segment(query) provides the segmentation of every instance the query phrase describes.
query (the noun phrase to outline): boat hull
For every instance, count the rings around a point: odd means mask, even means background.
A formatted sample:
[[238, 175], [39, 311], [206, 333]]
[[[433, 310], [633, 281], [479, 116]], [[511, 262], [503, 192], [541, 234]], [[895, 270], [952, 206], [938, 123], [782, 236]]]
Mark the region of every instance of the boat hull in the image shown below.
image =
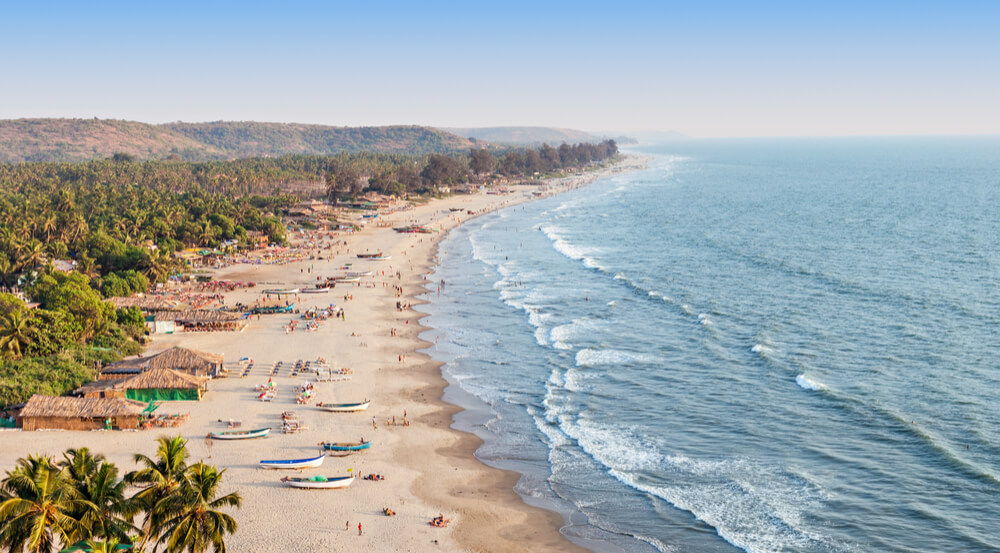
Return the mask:
[[370, 400], [369, 402], [345, 404], [316, 404], [319, 408], [329, 412], [357, 412], [366, 410], [370, 404]]
[[322, 446], [325, 450], [334, 451], [357, 451], [371, 448], [371, 441], [360, 443], [361, 442], [350, 443], [323, 443]]
[[281, 460], [261, 460], [259, 463], [261, 468], [272, 469], [294, 469], [315, 468], [321, 466], [326, 457], [325, 454], [315, 458], [309, 459]]
[[337, 477], [328, 479], [324, 481], [319, 481], [307, 479], [293, 478], [287, 478], [281, 479], [285, 484], [291, 487], [305, 489], [331, 489], [344, 488], [350, 486], [356, 478], [352, 477]]
[[270, 431], [269, 427], [264, 429], [242, 431], [213, 432], [208, 435], [214, 440], [240, 440], [260, 438], [266, 437]]

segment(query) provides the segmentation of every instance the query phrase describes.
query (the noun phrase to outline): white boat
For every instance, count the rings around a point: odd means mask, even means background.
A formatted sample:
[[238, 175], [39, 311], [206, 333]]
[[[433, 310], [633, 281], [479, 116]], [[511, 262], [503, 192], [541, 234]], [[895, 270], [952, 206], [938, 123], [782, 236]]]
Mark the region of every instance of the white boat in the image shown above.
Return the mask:
[[381, 260], [390, 260], [392, 256], [387, 255], [385, 256], [381, 256], [369, 258], [369, 259], [374, 261]]
[[244, 430], [234, 430], [218, 432], [213, 432], [209, 433], [209, 438], [221, 440], [236, 440], [260, 438], [267, 436], [270, 430], [269, 428], [260, 428], [262, 429]]
[[276, 469], [296, 469], [313, 468], [321, 466], [326, 456], [325, 454], [314, 458], [306, 459], [276, 460], [263, 460], [259, 461], [261, 468]]
[[293, 288], [291, 289], [268, 289], [264, 291], [265, 294], [270, 295], [292, 295], [301, 293], [299, 288]]
[[332, 280], [337, 283], [355, 283], [360, 281], [360, 277], [343, 276], [345, 277], [336, 277]]
[[351, 277], [366, 277], [373, 276], [373, 272], [369, 270], [370, 271], [356, 272], [347, 272], [344, 276]]
[[344, 488], [352, 484], [355, 478], [351, 476], [345, 477], [327, 477], [318, 475], [307, 478], [300, 478], [284, 477], [281, 481], [292, 487], [310, 489], [327, 489]]
[[317, 407], [330, 412], [354, 412], [366, 410], [370, 405], [370, 399], [363, 402], [349, 403], [318, 403]]
[[302, 293], [307, 294], [319, 294], [328, 293], [330, 289], [326, 288], [313, 288], [311, 289], [304, 289], [303, 288]]

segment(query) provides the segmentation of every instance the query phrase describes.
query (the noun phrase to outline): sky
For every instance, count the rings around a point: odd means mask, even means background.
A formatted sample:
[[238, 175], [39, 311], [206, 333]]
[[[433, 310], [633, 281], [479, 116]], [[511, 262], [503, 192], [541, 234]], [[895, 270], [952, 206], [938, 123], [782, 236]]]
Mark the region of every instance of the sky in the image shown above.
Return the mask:
[[608, 132], [674, 130], [693, 137], [1000, 134], [1000, 2], [757, 1], [561, 2], [480, 1], [224, 2], [165, 2], [0, 2], [0, 119], [37, 117], [110, 118], [150, 122], [244, 120], [359, 126], [410, 124], [452, 127], [505, 126], [549, 126]]

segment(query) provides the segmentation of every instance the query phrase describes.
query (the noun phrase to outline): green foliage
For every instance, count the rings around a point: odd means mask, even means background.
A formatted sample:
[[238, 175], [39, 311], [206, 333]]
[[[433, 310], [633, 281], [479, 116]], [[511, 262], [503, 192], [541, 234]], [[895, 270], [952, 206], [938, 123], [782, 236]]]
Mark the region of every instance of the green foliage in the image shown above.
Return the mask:
[[34, 394], [61, 395], [94, 379], [96, 375], [93, 368], [83, 364], [81, 352], [68, 350], [48, 357], [37, 357], [18, 360], [8, 360], [0, 362], [0, 405], [11, 405], [24, 402]]
[[114, 306], [103, 301], [99, 293], [90, 287], [88, 277], [78, 273], [63, 274], [54, 273], [41, 276], [28, 292], [30, 296], [41, 304], [44, 309], [65, 312], [69, 325], [73, 329], [75, 338], [80, 341], [87, 340], [107, 329], [114, 312]]
[[[220, 553], [226, 550], [225, 537], [237, 531], [237, 522], [224, 509], [241, 507], [242, 499], [238, 493], [218, 495], [226, 471], [202, 462], [187, 466], [187, 442], [179, 436], [158, 438], [158, 451], [153, 458], [137, 453], [134, 459], [141, 467], [120, 479], [118, 467], [87, 448], [68, 449], [58, 463], [46, 456], [30, 455], [17, 461], [17, 465], [0, 483], [0, 549], [13, 552], [53, 553], [79, 542], [93, 552], [116, 552], [118, 543], [132, 545], [134, 551], [147, 551], [147, 546], [170, 553], [201, 553], [210, 549]], [[139, 490], [131, 497], [127, 493], [134, 485]], [[132, 520], [142, 520], [141, 528], [133, 525]]]

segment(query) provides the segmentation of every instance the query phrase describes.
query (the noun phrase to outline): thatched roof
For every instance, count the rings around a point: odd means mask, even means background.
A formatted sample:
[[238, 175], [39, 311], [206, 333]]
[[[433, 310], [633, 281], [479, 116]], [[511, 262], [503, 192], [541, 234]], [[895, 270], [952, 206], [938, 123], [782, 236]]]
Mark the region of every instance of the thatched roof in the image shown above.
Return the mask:
[[207, 371], [211, 369], [213, 365], [223, 364], [224, 356], [186, 348], [174, 347], [154, 355], [126, 360], [108, 365], [102, 372], [112, 372], [119, 370], [135, 369], [141, 371], [145, 371], [158, 368], [187, 370], [192, 369], [203, 369]]
[[243, 314], [234, 312], [210, 310], [194, 310], [176, 314], [174, 318], [175, 321], [182, 324], [197, 324], [220, 323], [235, 322], [242, 318]]
[[147, 403], [117, 398], [80, 398], [36, 395], [32, 396], [19, 414], [20, 418], [41, 417], [85, 418], [139, 415], [147, 407]]
[[146, 312], [167, 311], [182, 311], [190, 308], [180, 301], [175, 299], [170, 299], [158, 296], [145, 296], [115, 297], [109, 298], [107, 301], [113, 304], [116, 308], [137, 307]]
[[124, 389], [196, 389], [201, 387], [208, 378], [195, 376], [164, 368], [155, 368], [125, 380], [120, 386]]
[[118, 378], [116, 379], [111, 379], [99, 380], [87, 383], [73, 391], [73, 394], [78, 395], [85, 395], [89, 393], [93, 393], [115, 389], [121, 389], [120, 385], [125, 382], [128, 378]]

